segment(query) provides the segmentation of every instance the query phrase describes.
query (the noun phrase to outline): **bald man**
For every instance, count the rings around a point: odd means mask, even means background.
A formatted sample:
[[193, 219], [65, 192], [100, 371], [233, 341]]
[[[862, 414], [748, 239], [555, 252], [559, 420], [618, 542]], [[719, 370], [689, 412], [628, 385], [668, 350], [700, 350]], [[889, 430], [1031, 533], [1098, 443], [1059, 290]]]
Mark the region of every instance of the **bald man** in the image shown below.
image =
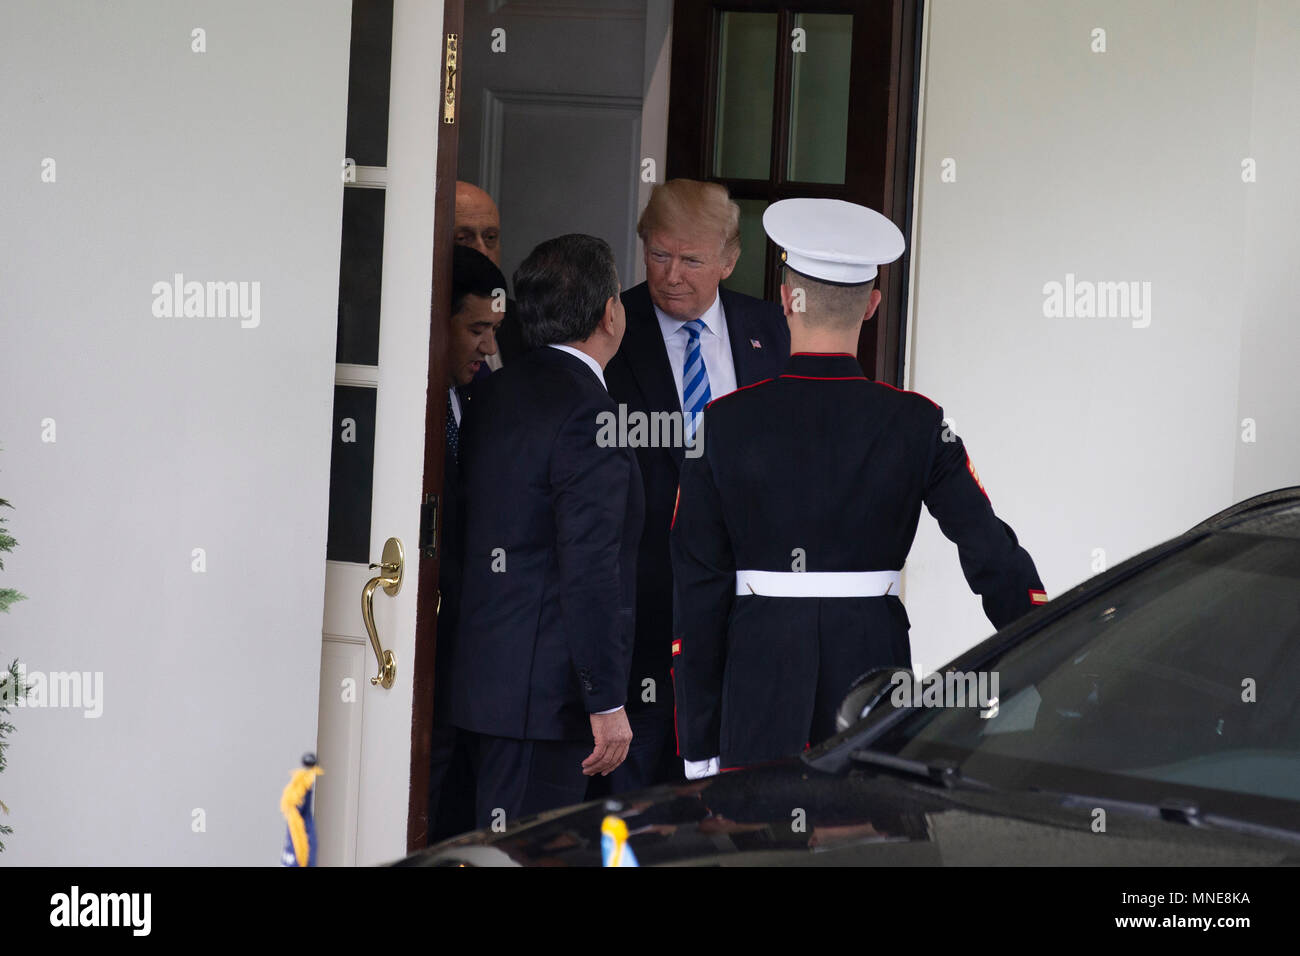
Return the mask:
[[[500, 266], [500, 215], [496, 203], [485, 190], [469, 182], [456, 181], [454, 243], [472, 247], [489, 258], [495, 265]], [[496, 337], [498, 352], [487, 357], [486, 366], [495, 372], [507, 361], [522, 354], [526, 349], [518, 322], [508, 302], [505, 318], [498, 330]]]
[[470, 246], [486, 256], [500, 267], [500, 218], [498, 208], [489, 194], [478, 186], [462, 181], [457, 181], [455, 204], [455, 244]]

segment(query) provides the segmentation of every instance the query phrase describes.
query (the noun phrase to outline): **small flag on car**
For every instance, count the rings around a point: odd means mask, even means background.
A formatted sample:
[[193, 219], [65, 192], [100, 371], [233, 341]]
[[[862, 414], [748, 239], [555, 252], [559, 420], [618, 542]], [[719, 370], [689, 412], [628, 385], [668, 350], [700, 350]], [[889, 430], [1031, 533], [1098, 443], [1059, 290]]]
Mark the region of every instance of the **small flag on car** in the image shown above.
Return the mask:
[[316, 764], [315, 754], [307, 753], [302, 760], [303, 767], [294, 772], [282, 794], [280, 809], [286, 821], [287, 829], [281, 864], [287, 867], [315, 867], [317, 860], [317, 837], [314, 823], [312, 805], [315, 778], [323, 772]]
[[602, 865], [606, 867], [640, 867], [635, 855], [628, 843], [628, 829], [626, 823], [619, 817], [611, 814], [606, 816], [602, 822], [601, 831]]

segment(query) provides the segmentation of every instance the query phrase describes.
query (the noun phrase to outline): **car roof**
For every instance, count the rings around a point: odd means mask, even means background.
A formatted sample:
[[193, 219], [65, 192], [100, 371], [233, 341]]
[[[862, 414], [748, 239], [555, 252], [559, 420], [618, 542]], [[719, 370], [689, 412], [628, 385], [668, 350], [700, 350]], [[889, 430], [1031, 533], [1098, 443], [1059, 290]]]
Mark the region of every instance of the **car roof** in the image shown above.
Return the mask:
[[1252, 497], [1230, 507], [1207, 519], [1191, 529], [1189, 533], [1218, 532], [1230, 532], [1293, 538], [1300, 538], [1300, 486], [1292, 486]]

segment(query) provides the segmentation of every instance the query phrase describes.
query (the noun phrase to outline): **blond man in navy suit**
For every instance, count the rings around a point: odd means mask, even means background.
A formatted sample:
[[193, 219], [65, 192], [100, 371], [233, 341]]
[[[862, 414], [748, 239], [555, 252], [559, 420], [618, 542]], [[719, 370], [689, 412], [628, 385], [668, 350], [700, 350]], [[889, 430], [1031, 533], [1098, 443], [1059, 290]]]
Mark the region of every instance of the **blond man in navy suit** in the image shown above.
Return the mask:
[[[668, 446], [636, 448], [645, 494], [646, 514], [637, 566], [636, 634], [626, 702], [634, 738], [626, 762], [610, 777], [615, 793], [684, 778], [674, 731], [674, 700], [671, 674], [672, 586], [668, 536], [682, 463], [688, 453], [694, 455], [697, 436], [689, 424], [710, 400], [779, 373], [789, 353], [789, 331], [781, 306], [724, 288], [741, 255], [738, 206], [721, 185], [677, 178], [655, 188], [638, 224], [648, 279], [622, 294], [627, 326], [623, 343], [605, 371], [611, 397], [631, 413], [672, 413], [682, 417], [681, 442]], [[760, 247], [745, 254], [762, 257]]]

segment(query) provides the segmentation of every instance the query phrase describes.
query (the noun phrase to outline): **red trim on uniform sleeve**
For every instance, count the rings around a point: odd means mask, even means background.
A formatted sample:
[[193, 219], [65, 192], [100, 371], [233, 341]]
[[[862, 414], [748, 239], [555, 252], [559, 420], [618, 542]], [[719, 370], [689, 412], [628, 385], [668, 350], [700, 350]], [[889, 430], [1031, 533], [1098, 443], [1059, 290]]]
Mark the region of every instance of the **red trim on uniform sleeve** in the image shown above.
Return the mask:
[[676, 494], [672, 518], [670, 522], [670, 531], [675, 525], [675, 521], [680, 501], [680, 483], [679, 485]]
[[741, 391], [759, 386], [774, 380], [771, 378], [767, 378], [744, 386], [740, 386], [732, 391], [713, 399], [706, 405], [706, 409], [715, 402], [721, 399], [737, 393]]
[[968, 452], [966, 458], [967, 469], [986, 498], [986, 500], [990, 500], [986, 490], [983, 485], [971, 461]]
[[1029, 589], [1028, 593], [1032, 603], [1036, 604], [1044, 604], [1048, 600], [1046, 592], [1041, 590]]

